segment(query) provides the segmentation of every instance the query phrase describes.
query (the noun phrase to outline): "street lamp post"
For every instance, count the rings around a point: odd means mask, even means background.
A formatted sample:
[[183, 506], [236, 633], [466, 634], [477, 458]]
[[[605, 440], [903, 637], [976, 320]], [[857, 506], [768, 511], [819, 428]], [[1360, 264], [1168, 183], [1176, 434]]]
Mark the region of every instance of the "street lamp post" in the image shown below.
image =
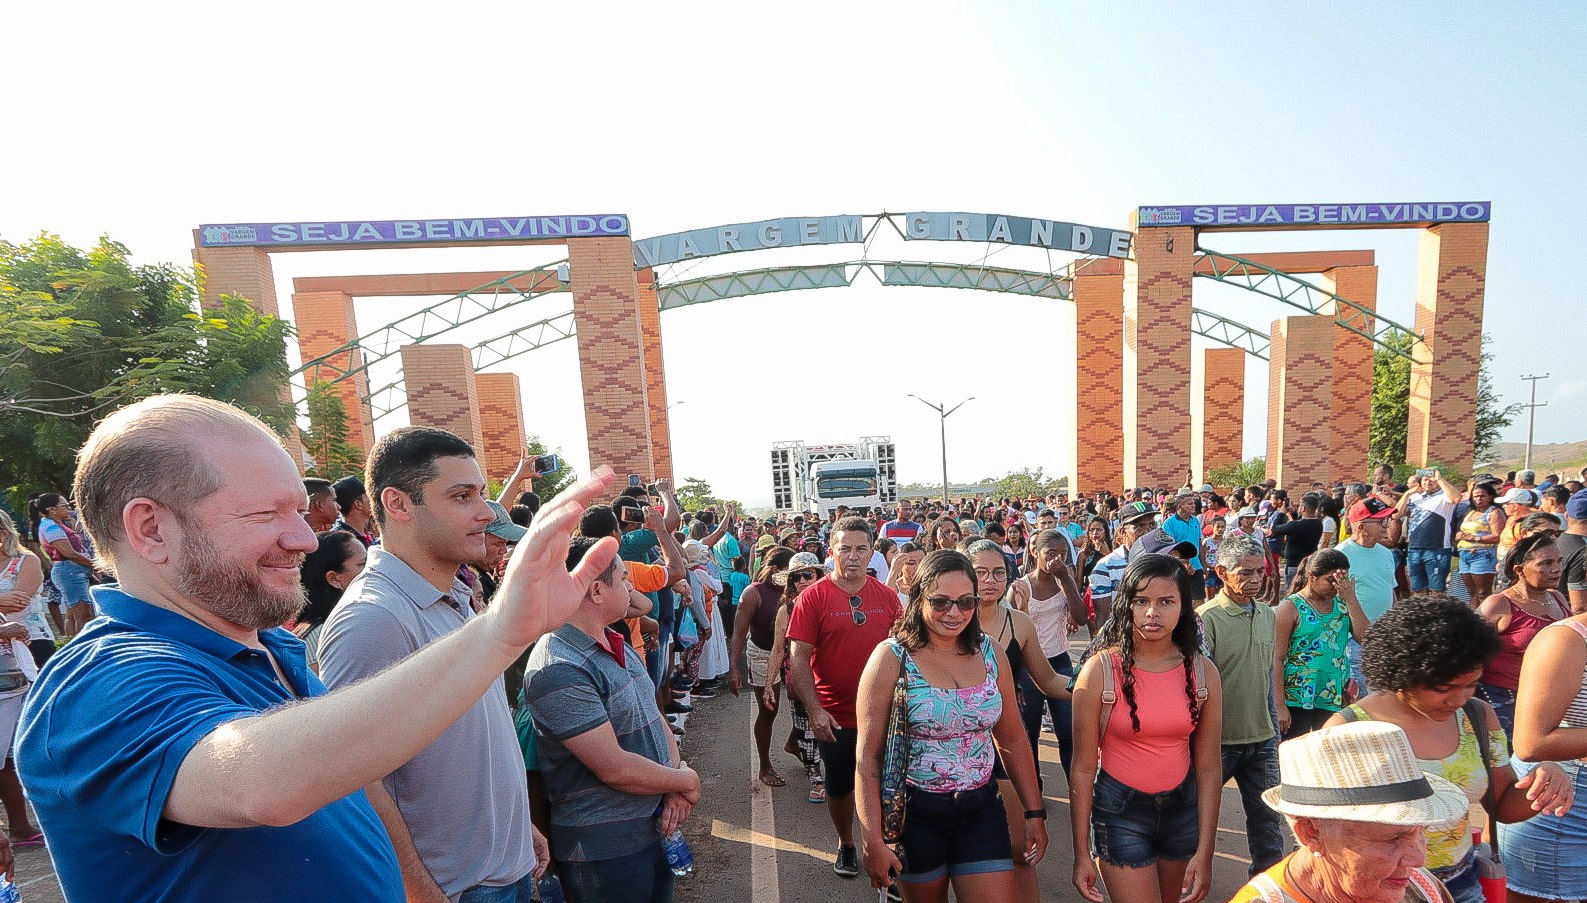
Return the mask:
[[942, 500], [945, 508], [948, 504], [948, 494], [949, 490], [946, 453], [946, 418], [969, 401], [974, 400], [974, 397], [967, 398], [950, 408], [946, 408], [945, 404], [935, 404], [911, 393], [907, 396], [914, 398], [939, 413], [941, 440], [942, 470]]
[[1532, 469], [1533, 428], [1535, 421], [1535, 412], [1538, 407], [1547, 406], [1547, 402], [1540, 404], [1536, 402], [1536, 389], [1538, 380], [1549, 378], [1550, 374], [1546, 373], [1542, 375], [1529, 374], [1520, 376], [1520, 378], [1531, 382], [1531, 395], [1530, 402], [1527, 406], [1529, 411], [1528, 429], [1523, 469]]

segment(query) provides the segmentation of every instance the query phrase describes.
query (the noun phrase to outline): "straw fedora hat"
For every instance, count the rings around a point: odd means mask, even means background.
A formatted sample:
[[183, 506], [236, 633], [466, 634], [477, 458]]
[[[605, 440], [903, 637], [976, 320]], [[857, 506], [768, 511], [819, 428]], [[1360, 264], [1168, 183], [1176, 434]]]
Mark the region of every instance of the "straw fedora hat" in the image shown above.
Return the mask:
[[812, 553], [800, 552], [792, 556], [786, 568], [773, 574], [770, 579], [776, 585], [785, 586], [791, 574], [795, 572], [811, 569], [816, 569], [824, 573], [828, 570], [819, 558]]
[[1279, 745], [1281, 784], [1262, 793], [1268, 806], [1289, 816], [1401, 825], [1432, 825], [1453, 821], [1468, 811], [1469, 800], [1457, 786], [1441, 777], [1423, 772], [1418, 766], [1407, 735], [1401, 728], [1383, 722], [1359, 721], [1319, 730]]

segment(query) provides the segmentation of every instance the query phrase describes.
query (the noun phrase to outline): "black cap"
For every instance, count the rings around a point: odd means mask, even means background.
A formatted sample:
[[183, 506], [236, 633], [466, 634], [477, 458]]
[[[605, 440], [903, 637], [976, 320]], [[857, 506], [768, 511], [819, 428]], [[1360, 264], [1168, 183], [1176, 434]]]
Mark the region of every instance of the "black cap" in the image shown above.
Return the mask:
[[343, 513], [347, 512], [358, 499], [368, 494], [361, 479], [355, 476], [346, 476], [333, 483], [332, 488], [335, 494], [338, 507]]

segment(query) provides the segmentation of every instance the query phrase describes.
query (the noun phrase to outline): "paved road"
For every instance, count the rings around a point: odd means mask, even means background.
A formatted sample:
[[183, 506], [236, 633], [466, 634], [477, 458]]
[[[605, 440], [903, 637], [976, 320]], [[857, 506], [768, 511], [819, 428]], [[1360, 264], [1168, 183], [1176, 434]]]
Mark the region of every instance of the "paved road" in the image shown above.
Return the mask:
[[[748, 693], [736, 699], [725, 691], [715, 699], [696, 701], [683, 747], [686, 760], [702, 774], [706, 795], [684, 828], [696, 861], [696, 873], [678, 882], [678, 903], [846, 901], [875, 901], [876, 894], [863, 879], [842, 879], [831, 872], [837, 841], [824, 807], [806, 802], [807, 787], [798, 761], [779, 751], [792, 723], [784, 711], [773, 734], [774, 763], [789, 785], [775, 790], [759, 783], [750, 731], [755, 711]], [[1081, 901], [1069, 880], [1072, 863], [1067, 787], [1053, 736], [1043, 733], [1039, 752], [1049, 812], [1050, 854], [1038, 868], [1042, 901]], [[1226, 902], [1244, 882], [1249, 864], [1239, 799], [1231, 784], [1224, 791], [1211, 903]]]

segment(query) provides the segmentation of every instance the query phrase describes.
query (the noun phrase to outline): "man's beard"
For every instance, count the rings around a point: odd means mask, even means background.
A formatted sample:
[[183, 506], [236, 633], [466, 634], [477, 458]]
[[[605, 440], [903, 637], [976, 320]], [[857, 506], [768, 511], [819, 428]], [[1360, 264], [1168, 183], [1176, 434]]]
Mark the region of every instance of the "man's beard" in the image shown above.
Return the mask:
[[[183, 521], [184, 553], [177, 576], [177, 586], [185, 595], [227, 622], [246, 629], [261, 630], [280, 626], [301, 611], [305, 602], [305, 594], [300, 582], [289, 590], [274, 590], [263, 585], [257, 572], [240, 563], [225, 560], [218, 549], [197, 525]], [[292, 556], [299, 564], [304, 556]]]

